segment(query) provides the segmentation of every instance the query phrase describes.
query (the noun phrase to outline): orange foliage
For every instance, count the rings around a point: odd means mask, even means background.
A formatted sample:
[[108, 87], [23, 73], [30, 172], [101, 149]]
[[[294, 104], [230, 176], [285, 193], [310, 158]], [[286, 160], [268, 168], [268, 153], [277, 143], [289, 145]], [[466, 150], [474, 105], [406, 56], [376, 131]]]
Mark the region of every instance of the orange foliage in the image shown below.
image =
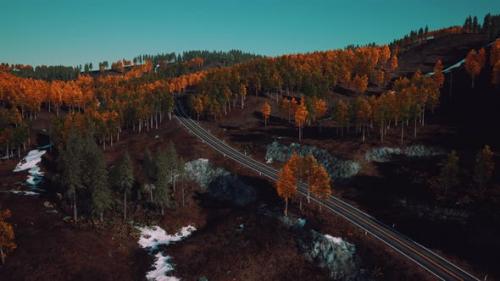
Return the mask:
[[440, 89], [443, 86], [445, 78], [443, 72], [443, 65], [441, 60], [439, 59], [438, 59], [434, 67], [434, 72], [433, 76], [434, 80]]
[[475, 50], [471, 50], [466, 57], [465, 62], [465, 68], [471, 77], [472, 83], [472, 87], [474, 87], [474, 80], [477, 75], [479, 75], [484, 64], [484, 53], [480, 53], [478, 54]]
[[262, 106], [261, 110], [262, 116], [263, 114], [265, 126], [267, 126], [267, 122], [270, 116], [271, 112], [271, 108], [270, 104], [266, 101]]
[[5, 259], [7, 254], [14, 250], [17, 246], [14, 241], [15, 237], [14, 231], [12, 225], [5, 220], [11, 217], [11, 213], [8, 209], [0, 212], [0, 258], [3, 264], [5, 263]]
[[279, 196], [285, 200], [285, 206], [284, 213], [287, 217], [288, 207], [288, 203], [291, 198], [296, 194], [297, 190], [297, 178], [294, 173], [294, 169], [287, 162], [283, 167], [279, 174], [278, 179], [276, 183], [276, 189]]

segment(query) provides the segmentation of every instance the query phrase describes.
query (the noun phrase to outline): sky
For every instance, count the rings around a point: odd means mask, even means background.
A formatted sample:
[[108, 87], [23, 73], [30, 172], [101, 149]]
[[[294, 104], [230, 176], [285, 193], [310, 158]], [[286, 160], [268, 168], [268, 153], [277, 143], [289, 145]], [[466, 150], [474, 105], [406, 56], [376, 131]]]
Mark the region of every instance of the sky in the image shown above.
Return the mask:
[[113, 61], [123, 58], [130, 59], [139, 54], [154, 54], [162, 52], [180, 52], [188, 50], [224, 50], [237, 49], [254, 53], [273, 56], [283, 54], [342, 48], [349, 44], [388, 43], [412, 30], [428, 25], [430, 29], [434, 29], [461, 24], [468, 15], [477, 15], [481, 23], [485, 13], [500, 14], [500, 0], [370, 0], [346, 1], [324, 0], [180, 0], [145, 0], [139, 1], [119, 0], [0, 0], [1, 7], [0, 26], [0, 62], [40, 65], [75, 65], [106, 60]]

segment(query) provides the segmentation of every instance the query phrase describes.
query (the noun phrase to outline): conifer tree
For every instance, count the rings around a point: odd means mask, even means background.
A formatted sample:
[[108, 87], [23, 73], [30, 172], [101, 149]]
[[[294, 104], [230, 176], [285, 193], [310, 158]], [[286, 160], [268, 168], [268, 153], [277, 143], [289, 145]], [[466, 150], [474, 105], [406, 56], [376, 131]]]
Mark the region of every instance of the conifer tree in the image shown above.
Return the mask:
[[71, 198], [73, 211], [73, 219], [76, 223], [78, 219], [78, 191], [84, 188], [82, 181], [82, 154], [81, 150], [84, 145], [80, 136], [78, 135], [72, 130], [69, 136], [65, 147], [62, 152], [61, 150], [59, 163], [61, 172], [61, 184], [65, 189], [65, 193], [67, 197]]
[[170, 176], [169, 157], [166, 152], [159, 152], [155, 158], [156, 173], [155, 192], [155, 201], [160, 208], [162, 216], [164, 212], [165, 207], [172, 207], [173, 205], [172, 189], [170, 183], [171, 179]]
[[125, 153], [115, 166], [112, 172], [112, 176], [111, 177], [113, 185], [123, 194], [123, 212], [124, 220], [128, 219], [127, 218], [127, 195], [130, 194], [132, 188], [134, 183], [134, 179], [133, 168], [131, 160], [127, 151]]
[[444, 190], [445, 197], [449, 189], [454, 187], [459, 184], [459, 157], [454, 149], [448, 156], [446, 160], [443, 164], [441, 169], [439, 178], [441, 185]]

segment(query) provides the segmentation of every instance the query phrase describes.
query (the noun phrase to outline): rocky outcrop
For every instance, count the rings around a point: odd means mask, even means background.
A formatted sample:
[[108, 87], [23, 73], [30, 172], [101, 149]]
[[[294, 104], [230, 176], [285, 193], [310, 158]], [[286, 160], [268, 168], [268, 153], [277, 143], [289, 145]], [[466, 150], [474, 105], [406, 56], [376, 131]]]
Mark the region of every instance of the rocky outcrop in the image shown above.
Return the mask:
[[290, 144], [289, 146], [281, 144], [275, 141], [267, 146], [266, 157], [265, 155], [266, 162], [270, 163], [274, 161], [284, 162], [287, 161], [292, 154], [294, 152], [302, 156], [312, 154], [327, 170], [333, 179], [346, 179], [356, 175], [361, 170], [361, 166], [358, 162], [350, 160], [344, 160], [331, 155], [328, 151], [312, 146], [302, 145], [295, 143]]
[[220, 201], [227, 202], [239, 207], [245, 206], [255, 201], [257, 196], [254, 188], [244, 183], [241, 179], [222, 168], [212, 166], [210, 162], [206, 159], [198, 159], [186, 163], [185, 170], [188, 178], [198, 183], [212, 198]]
[[360, 280], [360, 270], [356, 255], [356, 249], [354, 245], [340, 238], [322, 234], [311, 229], [310, 233], [311, 241], [303, 246], [305, 253], [306, 259], [314, 263], [321, 268], [325, 268], [329, 271], [331, 279], [338, 280]]
[[185, 171], [188, 178], [198, 183], [203, 189], [207, 189], [210, 183], [216, 178], [220, 176], [225, 176], [230, 174], [229, 172], [221, 168], [215, 167], [212, 166], [208, 159], [202, 158], [190, 161], [185, 164]]
[[445, 150], [435, 147], [429, 147], [422, 145], [414, 145], [403, 148], [382, 147], [374, 148], [366, 152], [365, 157], [366, 161], [381, 162], [387, 162], [391, 161], [394, 157], [399, 156], [404, 156], [414, 158], [419, 158], [436, 156], [445, 154]]

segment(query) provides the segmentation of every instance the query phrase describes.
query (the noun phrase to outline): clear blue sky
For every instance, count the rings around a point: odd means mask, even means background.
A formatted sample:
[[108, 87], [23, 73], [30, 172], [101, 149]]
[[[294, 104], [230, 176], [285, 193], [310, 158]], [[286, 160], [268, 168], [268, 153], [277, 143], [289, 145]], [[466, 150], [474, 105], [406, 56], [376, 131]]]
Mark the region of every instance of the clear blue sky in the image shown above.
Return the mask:
[[237, 49], [267, 55], [276, 55], [288, 53], [341, 48], [349, 44], [386, 43], [405, 34], [411, 30], [427, 25], [432, 29], [461, 24], [467, 15], [477, 15], [482, 23], [483, 15], [489, 12], [496, 14], [500, 13], [500, 1], [472, 0], [366, 0], [362, 1], [306, 0], [249, 0], [245, 1], [235, 0], [181, 0], [175, 1], [165, 0], [121, 1], [100, 0], [0, 0], [1, 7], [0, 26], [0, 62], [32, 64], [55, 64], [74, 65], [105, 60], [112, 61], [121, 58], [130, 58], [139, 54], [202, 49], [215, 50]]

